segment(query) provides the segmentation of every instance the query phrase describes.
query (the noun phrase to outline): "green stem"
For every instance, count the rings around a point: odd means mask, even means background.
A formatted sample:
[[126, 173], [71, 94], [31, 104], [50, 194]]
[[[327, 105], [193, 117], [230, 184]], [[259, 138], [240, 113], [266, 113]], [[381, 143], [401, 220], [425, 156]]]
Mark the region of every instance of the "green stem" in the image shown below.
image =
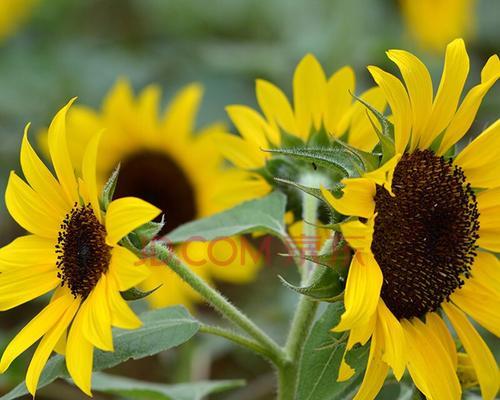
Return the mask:
[[252, 321], [215, 289], [211, 287], [180, 260], [173, 252], [169, 251], [163, 243], [153, 241], [147, 251], [162, 261], [205, 299], [216, 310], [223, 316], [239, 327], [266, 349], [266, 355], [278, 366], [284, 363], [285, 359], [285, 355], [282, 349], [263, 331]]
[[263, 356], [268, 359], [272, 360], [273, 357], [266, 348], [262, 346], [257, 342], [239, 334], [231, 330], [220, 327], [205, 324], [201, 324], [199, 332], [219, 337], [224, 338], [240, 346], [248, 349]]
[[[301, 296], [292, 322], [288, 338], [285, 346], [285, 350], [289, 363], [280, 368], [278, 376], [278, 396], [279, 400], [293, 400], [297, 389], [298, 369], [306, 339], [309, 333], [317, 311], [318, 303], [305, 296]], [[305, 239], [316, 239], [316, 229], [314, 225], [317, 219], [317, 214], [318, 202], [316, 198], [303, 192], [303, 234]], [[305, 261], [302, 270], [302, 285], [305, 286], [321, 272], [321, 268], [313, 269], [314, 265], [309, 261]]]

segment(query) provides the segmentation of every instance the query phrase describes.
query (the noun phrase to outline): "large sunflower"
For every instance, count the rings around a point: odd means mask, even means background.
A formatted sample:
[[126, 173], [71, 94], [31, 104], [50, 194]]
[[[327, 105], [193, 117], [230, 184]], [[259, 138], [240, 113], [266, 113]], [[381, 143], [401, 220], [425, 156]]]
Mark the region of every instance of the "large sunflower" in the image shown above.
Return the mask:
[[[461, 389], [457, 375], [457, 353], [455, 344], [445, 322], [446, 317], [453, 327], [476, 372], [484, 399], [494, 399], [498, 388], [498, 369], [493, 355], [466, 315], [496, 335], [500, 335], [500, 262], [493, 253], [500, 251], [500, 222], [498, 215], [500, 208], [500, 119], [495, 122], [473, 141], [454, 159], [448, 158], [452, 146], [464, 136], [472, 124], [483, 97], [500, 76], [500, 63], [497, 56], [491, 56], [481, 72], [481, 83], [471, 89], [458, 106], [469, 68], [469, 61], [463, 40], [456, 40], [448, 45], [442, 78], [435, 98], [430, 75], [422, 62], [412, 54], [398, 50], [390, 50], [387, 55], [400, 69], [404, 83], [394, 76], [376, 67], [369, 67], [370, 72], [387, 97], [393, 116], [396, 154], [379, 168], [358, 178], [344, 180], [343, 196], [338, 199], [325, 189], [324, 195], [334, 208], [350, 218], [340, 226], [343, 234], [355, 252], [348, 275], [345, 292], [345, 311], [334, 331], [350, 331], [347, 350], [357, 343], [365, 344], [371, 337], [370, 353], [366, 373], [356, 399], [372, 399], [379, 392], [390, 367], [398, 381], [407, 368], [416, 386], [428, 399], [460, 399]], [[353, 372], [344, 361], [339, 376], [340, 380], [348, 379]]]
[[[232, 196], [224, 196], [222, 190], [240, 180], [243, 172], [232, 169], [223, 169], [221, 155], [212, 138], [216, 133], [224, 131], [224, 126], [218, 123], [206, 127], [199, 131], [195, 131], [195, 121], [203, 90], [199, 84], [192, 84], [178, 91], [164, 112], [160, 113], [161, 89], [152, 84], [135, 96], [128, 82], [120, 79], [103, 101], [102, 109], [98, 111], [82, 106], [73, 106], [68, 115], [68, 131], [72, 133], [71, 154], [77, 166], [83, 156], [82, 150], [89, 141], [89, 133], [104, 128], [97, 163], [97, 175], [101, 186], [119, 163], [120, 171], [115, 197], [136, 196], [150, 202], [166, 213], [166, 225], [161, 233], [165, 234], [186, 222], [221, 211], [255, 195], [251, 193], [234, 190]], [[191, 242], [178, 249], [178, 254], [201, 276], [208, 281], [216, 279], [233, 283], [246, 283], [253, 280], [258, 270], [259, 262], [255, 262], [256, 257], [247, 253], [252, 250], [244, 242], [242, 238], [234, 238], [230, 241], [220, 241], [209, 248], [207, 243]], [[158, 260], [147, 260], [151, 275], [141, 286], [145, 291], [162, 285], [146, 299], [156, 308], [174, 304], [183, 304], [189, 307], [202, 299], [173, 272]], [[228, 267], [223, 261], [234, 257], [242, 262]]]
[[67, 368], [76, 385], [90, 395], [93, 352], [94, 346], [106, 351], [113, 351], [112, 326], [128, 329], [138, 328], [141, 322], [120, 295], [120, 291], [127, 290], [145, 279], [149, 273], [133, 253], [117, 243], [133, 230], [156, 217], [160, 210], [140, 199], [128, 197], [111, 202], [105, 213], [100, 209], [95, 171], [99, 135], [93, 136], [83, 158], [81, 177], [77, 179], [67, 148], [65, 118], [71, 102], [55, 116], [48, 132], [48, 144], [55, 177], [38, 157], [29, 143], [26, 129], [21, 148], [21, 164], [26, 182], [13, 172], [10, 176], [5, 196], [6, 205], [11, 215], [29, 234], [19, 238], [0, 250], [0, 310], [8, 310], [53, 291], [50, 303], [20, 331], [7, 347], [0, 361], [0, 371], [4, 372], [14, 359], [40, 339], [27, 372], [25, 385], [34, 396], [40, 375], [53, 350], [65, 354]]
[[[307, 145], [315, 146], [319, 133], [326, 133], [336, 138], [345, 138], [348, 143], [361, 150], [371, 151], [377, 143], [378, 139], [367, 116], [364, 106], [353, 97], [355, 90], [355, 74], [351, 67], [343, 67], [327, 78], [321, 65], [313, 55], [308, 54], [300, 62], [295, 70], [293, 80], [293, 108], [284, 93], [272, 83], [259, 79], [256, 83], [256, 96], [263, 115], [247, 106], [239, 105], [227, 106], [229, 116], [242, 137], [226, 134], [219, 134], [217, 141], [226, 158], [243, 171], [248, 171], [239, 184], [239, 189], [255, 196], [269, 192], [272, 184], [262, 171], [272, 158], [271, 154], [263, 152], [263, 149]], [[382, 112], [387, 103], [380, 88], [375, 87], [364, 92], [360, 97]]]

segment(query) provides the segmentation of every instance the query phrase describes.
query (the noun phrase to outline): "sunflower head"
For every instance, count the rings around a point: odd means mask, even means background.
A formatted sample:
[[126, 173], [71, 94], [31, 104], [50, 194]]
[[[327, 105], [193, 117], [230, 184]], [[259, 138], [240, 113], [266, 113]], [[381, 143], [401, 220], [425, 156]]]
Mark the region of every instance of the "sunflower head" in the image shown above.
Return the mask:
[[131, 251], [119, 243], [134, 230], [155, 218], [161, 212], [157, 207], [137, 198], [128, 197], [112, 201], [102, 210], [96, 177], [96, 162], [100, 133], [95, 134], [88, 143], [77, 176], [68, 151], [66, 132], [66, 114], [73, 100], [55, 116], [48, 130], [48, 148], [55, 176], [43, 163], [30, 145], [26, 128], [21, 149], [21, 166], [26, 180], [21, 179], [15, 172], [11, 173], [5, 195], [6, 206], [10, 214], [28, 233], [0, 250], [0, 310], [8, 310], [52, 291], [51, 301], [7, 346], [0, 361], [0, 371], [4, 372], [13, 360], [36, 342], [40, 341], [27, 371], [26, 384], [30, 393], [35, 394], [41, 372], [51, 353], [55, 350], [65, 355], [67, 368], [76, 385], [90, 395], [93, 347], [106, 351], [113, 351], [112, 326], [127, 329], [137, 328], [142, 324], [120, 294], [147, 279], [148, 270]]
[[[417, 57], [405, 51], [392, 50], [387, 53], [400, 69], [403, 80], [376, 67], [368, 68], [385, 95], [391, 109], [390, 122], [381, 117], [382, 125], [387, 124], [394, 143], [390, 157], [380, 157], [378, 169], [361, 173], [359, 177], [343, 179], [341, 193], [322, 188], [323, 197], [344, 219], [337, 227], [354, 251], [347, 278], [344, 298], [345, 311], [334, 331], [350, 331], [347, 351], [357, 343], [363, 344], [371, 339], [369, 360], [364, 380], [356, 399], [376, 396], [390, 367], [398, 381], [407, 368], [419, 390], [429, 398], [459, 399], [462, 390], [457, 373], [457, 351], [450, 332], [443, 319], [448, 319], [462, 344], [476, 373], [484, 398], [493, 399], [498, 390], [497, 367], [492, 354], [465, 314], [469, 315], [484, 327], [499, 335], [500, 315], [484, 311], [500, 309], [497, 260], [499, 225], [495, 211], [499, 206], [499, 155], [495, 150], [500, 143], [500, 120], [495, 122], [456, 155], [454, 146], [469, 130], [484, 96], [500, 76], [499, 56], [492, 56], [482, 70], [480, 82], [460, 100], [470, 64], [463, 40], [456, 40], [448, 45], [441, 82], [435, 96], [428, 70]], [[353, 372], [343, 363], [338, 379], [347, 379]], [[477, 304], [478, 295], [488, 300]]]

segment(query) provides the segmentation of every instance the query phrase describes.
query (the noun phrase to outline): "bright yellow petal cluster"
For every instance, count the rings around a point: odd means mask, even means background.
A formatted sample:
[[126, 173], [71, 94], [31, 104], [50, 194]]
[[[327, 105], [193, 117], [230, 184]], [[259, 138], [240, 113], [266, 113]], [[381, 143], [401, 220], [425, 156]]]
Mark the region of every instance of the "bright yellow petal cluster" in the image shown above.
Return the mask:
[[[328, 78], [319, 62], [312, 54], [308, 54], [300, 61], [295, 70], [293, 78], [293, 107], [285, 94], [272, 83], [259, 79], [256, 83], [256, 95], [262, 114], [245, 105], [234, 105], [226, 107], [228, 114], [241, 136], [239, 137], [228, 134], [219, 135], [218, 143], [225, 157], [236, 166], [243, 170], [255, 170], [263, 167], [270, 156], [261, 150], [282, 145], [282, 133], [291, 135], [307, 143], [313, 133], [324, 130], [335, 138], [346, 137], [348, 143], [362, 150], [371, 151], [378, 142], [378, 138], [366, 113], [365, 107], [353, 97], [356, 88], [354, 70], [348, 66], [341, 68]], [[386, 103], [381, 89], [376, 87], [363, 92], [359, 97], [380, 111], [385, 109]], [[254, 190], [258, 186], [260, 191], [266, 193], [271, 189], [268, 183], [258, 174], [249, 172], [243, 190]]]
[[[459, 105], [463, 87], [470, 66], [463, 40], [454, 40], [447, 48], [443, 75], [435, 98], [429, 73], [421, 61], [411, 54], [400, 50], [390, 50], [387, 55], [400, 69], [404, 81], [376, 67], [368, 67], [376, 82], [385, 93], [392, 112], [395, 131], [396, 156], [378, 169], [359, 178], [344, 180], [343, 196], [339, 199], [323, 188], [323, 195], [334, 208], [345, 215], [362, 218], [344, 223], [341, 227], [344, 237], [356, 252], [349, 271], [345, 292], [345, 312], [334, 331], [351, 331], [346, 351], [357, 343], [365, 344], [371, 336], [371, 350], [364, 380], [355, 399], [373, 399], [382, 386], [390, 367], [398, 381], [407, 368], [417, 388], [429, 399], [460, 399], [461, 388], [457, 375], [457, 351], [449, 330], [438, 312], [428, 312], [423, 321], [418, 318], [397, 320], [380, 297], [384, 277], [372, 251], [373, 233], [377, 218], [375, 200], [376, 186], [381, 186], [391, 193], [393, 173], [402, 154], [434, 147], [437, 155], [442, 155], [469, 131], [483, 97], [500, 76], [500, 63], [497, 55], [491, 57], [482, 70], [480, 83], [470, 90]], [[500, 251], [500, 191], [500, 158], [497, 150], [500, 144], [500, 120], [497, 120], [473, 141], [455, 158], [454, 163], [462, 169], [469, 185], [481, 190], [477, 197], [480, 222], [478, 245], [481, 249], [475, 259], [469, 279], [450, 296], [450, 301], [443, 301], [441, 307], [456, 332], [475, 371], [484, 399], [494, 399], [499, 386], [496, 362], [491, 352], [466, 315], [470, 315], [475, 321], [496, 335], [500, 335], [500, 262], [494, 254]], [[343, 362], [338, 379], [344, 380], [352, 376], [353, 370]]]
[[[19, 333], [8, 345], [0, 361], [0, 372], [4, 372], [14, 359], [35, 343], [39, 342], [27, 372], [26, 385], [31, 394], [35, 394], [39, 378], [45, 364], [54, 350], [65, 354], [68, 371], [78, 387], [90, 396], [93, 347], [108, 351], [113, 351], [111, 326], [127, 329], [139, 328], [141, 322], [120, 295], [120, 291], [129, 289], [144, 280], [149, 273], [133, 253], [117, 243], [133, 230], [155, 218], [161, 212], [156, 207], [136, 198], [125, 198], [112, 202], [105, 214], [99, 208], [95, 170], [99, 133], [92, 137], [85, 151], [81, 176], [75, 176], [74, 167], [67, 148], [66, 115], [73, 101], [70, 101], [55, 117], [48, 131], [48, 146], [55, 177], [39, 158], [29, 143], [26, 129], [21, 148], [21, 165], [26, 181], [12, 171], [6, 191], [5, 200], [10, 214], [29, 234], [19, 238], [0, 250], [0, 310], [8, 310], [53, 291], [50, 303], [32, 320]], [[74, 208], [90, 204], [95, 219], [106, 229], [106, 245], [110, 247], [111, 258], [106, 269], [86, 298], [72, 293], [63, 281], [57, 266], [56, 246], [60, 236], [63, 222]]]

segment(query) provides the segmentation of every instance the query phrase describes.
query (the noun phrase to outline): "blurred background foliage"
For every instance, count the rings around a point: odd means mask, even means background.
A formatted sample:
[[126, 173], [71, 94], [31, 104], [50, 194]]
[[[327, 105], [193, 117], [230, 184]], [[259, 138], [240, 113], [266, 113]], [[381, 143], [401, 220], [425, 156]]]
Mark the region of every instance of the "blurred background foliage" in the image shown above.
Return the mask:
[[[18, 168], [18, 156], [23, 128], [27, 122], [32, 121], [32, 134], [48, 124], [54, 113], [71, 97], [78, 96], [80, 104], [99, 106], [103, 97], [119, 77], [128, 77], [137, 90], [150, 83], [158, 83], [165, 89], [165, 103], [177, 89], [193, 80], [203, 83], [206, 89], [198, 124], [220, 120], [227, 121], [223, 106], [235, 103], [255, 105], [254, 82], [256, 78], [269, 79], [290, 94], [292, 71], [305, 52], [315, 53], [328, 75], [343, 65], [352, 65], [357, 72], [358, 90], [372, 84], [364, 66], [374, 64], [395, 71], [383, 52], [390, 48], [404, 48], [415, 52], [429, 65], [436, 83], [441, 72], [443, 51], [437, 53], [421, 48], [409, 33], [397, 0], [106, 0], [0, 0], [13, 3], [27, 1], [29, 7], [18, 23], [11, 23], [8, 32], [0, 31], [0, 187], [4, 188], [9, 171]], [[246, 400], [272, 399], [274, 378], [267, 365], [258, 358], [215, 339], [202, 337], [176, 350], [154, 358], [126, 364], [118, 368], [118, 373], [142, 379], [163, 382], [179, 382], [200, 379], [246, 378], [249, 383], [247, 388], [215, 398]], [[293, 293], [281, 288], [275, 275], [294, 272], [279, 266], [264, 268], [257, 282], [244, 290], [227, 286], [223, 291], [276, 337], [283, 337], [295, 302]], [[499, 50], [500, 34], [498, 23], [500, 4], [499, 0], [479, 0], [474, 4], [475, 32], [467, 42], [471, 61], [471, 72], [468, 87], [479, 80], [479, 71], [488, 57]], [[0, 349], [40, 306], [31, 304], [20, 311], [5, 313], [0, 317]], [[472, 131], [477, 134], [486, 124], [498, 117], [500, 94], [497, 86], [487, 95]], [[0, 203], [0, 245], [7, 243], [21, 232], [6, 213], [2, 195]], [[67, 384], [57, 383], [40, 392], [39, 399], [77, 399], [80, 395]], [[22, 379], [29, 358], [23, 356], [8, 375], [0, 377], [0, 394]], [[397, 390], [389, 385], [382, 398], [391, 398]], [[498, 355], [498, 340], [489, 339]], [[213, 317], [201, 306], [206, 319]], [[0, 21], [11, 21], [4, 12]]]

